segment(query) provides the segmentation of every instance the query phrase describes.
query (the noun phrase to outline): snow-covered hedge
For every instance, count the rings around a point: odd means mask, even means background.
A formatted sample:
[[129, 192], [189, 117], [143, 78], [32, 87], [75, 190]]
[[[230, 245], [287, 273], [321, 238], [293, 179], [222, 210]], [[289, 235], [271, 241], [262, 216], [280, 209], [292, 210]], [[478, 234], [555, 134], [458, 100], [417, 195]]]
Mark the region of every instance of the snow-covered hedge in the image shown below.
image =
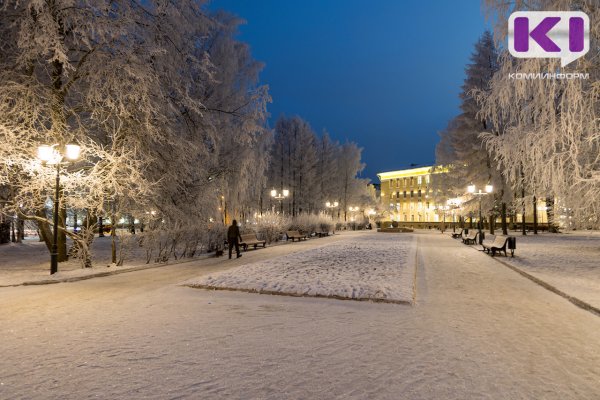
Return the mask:
[[269, 243], [279, 240], [280, 236], [287, 230], [291, 222], [291, 218], [287, 216], [274, 213], [268, 212], [256, 218], [256, 220], [253, 224], [249, 224], [242, 228], [242, 232], [253, 232], [260, 238], [267, 241]]
[[332, 231], [334, 226], [334, 222], [331, 218], [324, 214], [302, 214], [297, 216], [292, 220], [288, 230], [297, 230], [306, 233], [311, 233], [319, 231]]
[[269, 243], [279, 240], [288, 230], [298, 230], [307, 233], [311, 233], [319, 231], [333, 231], [334, 223], [331, 218], [324, 214], [302, 214], [294, 217], [268, 212], [259, 217], [253, 222], [242, 227], [242, 233], [254, 232], [260, 238], [265, 240]]

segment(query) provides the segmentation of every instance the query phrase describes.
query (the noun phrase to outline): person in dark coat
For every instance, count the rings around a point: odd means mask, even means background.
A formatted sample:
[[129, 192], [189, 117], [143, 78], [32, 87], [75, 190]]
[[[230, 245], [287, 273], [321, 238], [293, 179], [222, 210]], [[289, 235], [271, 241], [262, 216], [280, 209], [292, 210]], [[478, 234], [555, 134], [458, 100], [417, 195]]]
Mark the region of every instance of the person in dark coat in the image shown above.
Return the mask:
[[233, 220], [231, 226], [229, 226], [227, 233], [228, 246], [229, 250], [229, 259], [233, 258], [232, 257], [232, 252], [234, 245], [235, 247], [238, 258], [242, 256], [239, 249], [239, 240], [241, 240], [240, 231], [236, 220]]

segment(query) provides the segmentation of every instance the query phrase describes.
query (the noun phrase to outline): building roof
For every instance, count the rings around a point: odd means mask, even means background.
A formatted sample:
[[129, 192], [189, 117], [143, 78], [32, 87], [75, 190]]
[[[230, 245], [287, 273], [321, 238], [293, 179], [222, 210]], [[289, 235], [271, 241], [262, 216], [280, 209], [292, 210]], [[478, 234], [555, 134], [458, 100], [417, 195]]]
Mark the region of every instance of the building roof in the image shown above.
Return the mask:
[[433, 166], [425, 166], [427, 167], [422, 167], [393, 171], [378, 173], [377, 175], [381, 181], [399, 178], [402, 177], [406, 177], [432, 174]]

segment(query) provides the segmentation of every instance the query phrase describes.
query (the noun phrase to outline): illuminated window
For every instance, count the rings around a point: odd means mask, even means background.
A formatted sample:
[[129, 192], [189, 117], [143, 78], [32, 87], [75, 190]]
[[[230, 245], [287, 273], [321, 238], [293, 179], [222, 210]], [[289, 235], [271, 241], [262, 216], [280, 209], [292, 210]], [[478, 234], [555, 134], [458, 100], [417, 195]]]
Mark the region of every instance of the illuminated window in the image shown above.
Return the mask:
[[412, 214], [411, 217], [411, 221], [414, 222], [415, 221], [414, 214]]
[[430, 177], [428, 174], [426, 177], [426, 184], [428, 185], [430, 182]]
[[422, 178], [420, 175], [417, 179], [417, 184], [420, 185], [422, 184]]
[[420, 200], [418, 203], [418, 209], [422, 209], [422, 204]]
[[404, 220], [406, 223], [407, 219], [407, 214], [404, 214]]
[[407, 178], [403, 178], [403, 185], [406, 186], [407, 184]]
[[430, 209], [430, 204], [428, 201], [426, 204], [426, 208], [429, 209]]

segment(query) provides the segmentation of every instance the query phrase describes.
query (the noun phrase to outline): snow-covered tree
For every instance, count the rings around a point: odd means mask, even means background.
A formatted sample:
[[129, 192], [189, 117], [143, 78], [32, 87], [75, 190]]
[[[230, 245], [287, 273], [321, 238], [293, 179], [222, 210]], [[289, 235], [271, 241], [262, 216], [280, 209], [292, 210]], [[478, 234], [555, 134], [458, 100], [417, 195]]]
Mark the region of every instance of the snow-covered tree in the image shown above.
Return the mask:
[[[3, 38], [0, 54], [0, 183], [9, 193], [3, 204], [3, 212], [18, 214], [38, 221], [42, 232], [49, 231], [49, 219], [45, 209], [46, 199], [53, 198], [54, 168], [42, 166], [35, 156], [38, 145], [55, 143], [58, 149], [74, 141], [82, 146], [82, 156], [78, 162], [63, 168], [61, 201], [64, 206], [87, 211], [90, 217], [122, 213], [143, 216], [151, 212], [168, 229], [192, 223], [208, 223], [209, 217], [215, 214], [222, 184], [231, 185], [229, 180], [247, 173], [248, 157], [258, 161], [265, 152], [268, 135], [263, 128], [268, 89], [256, 85], [260, 65], [253, 61], [246, 46], [233, 39], [238, 21], [223, 14], [211, 15], [204, 12], [202, 1], [148, 2], [121, 2], [74, 0], [8, 1], [0, 4], [0, 33]], [[245, 158], [233, 174], [223, 170], [227, 154], [251, 148], [250, 155], [231, 155], [237, 159]], [[60, 247], [62, 260], [66, 255], [64, 221], [62, 217]], [[85, 247], [85, 240], [72, 233], [73, 238]], [[260, 164], [254, 170], [260, 178]], [[254, 183], [244, 183], [250, 189]]]
[[[438, 171], [444, 172], [434, 182], [438, 196], [438, 202], [443, 202], [447, 199], [465, 194], [467, 184], [474, 184], [481, 189], [487, 184], [493, 184], [495, 188], [495, 195], [484, 199], [484, 207], [494, 215], [494, 199], [498, 199], [502, 203], [501, 210], [504, 230], [506, 234], [505, 212], [506, 208], [505, 201], [509, 197], [502, 178], [496, 170], [493, 158], [486, 150], [483, 140], [479, 137], [480, 133], [491, 129], [491, 122], [486, 118], [479, 115], [480, 108], [473, 94], [488, 91], [490, 82], [494, 74], [498, 69], [497, 61], [498, 57], [492, 34], [486, 30], [476, 44], [471, 59], [465, 70], [466, 75], [460, 96], [462, 113], [449, 122], [448, 127], [440, 133], [441, 139], [436, 149], [436, 162]], [[478, 209], [478, 199], [474, 199], [464, 204], [464, 211], [471, 214]]]
[[312, 130], [307, 122], [298, 117], [287, 118], [282, 116], [276, 123], [274, 141], [271, 152], [268, 185], [278, 190], [290, 189], [290, 198], [285, 201], [286, 209], [293, 215], [304, 212], [316, 212], [328, 210], [325, 205], [326, 201], [339, 203], [338, 216], [345, 216], [349, 205], [357, 206], [368, 203], [367, 185], [368, 180], [359, 178], [358, 174], [365, 168], [361, 160], [361, 149], [354, 143], [341, 144], [332, 141], [326, 131], [320, 139]]
[[[600, 5], [595, 1], [543, 0], [506, 2], [496, 0], [487, 0], [487, 7], [490, 14], [494, 15], [497, 23], [495, 33], [497, 41], [503, 41], [507, 34], [506, 29], [508, 16], [515, 10], [581, 10], [590, 17], [590, 50], [585, 56], [561, 69], [558, 59], [515, 59], [507, 53], [502, 53], [499, 71], [492, 78], [489, 92], [480, 94], [482, 117], [492, 121], [494, 128], [482, 135], [489, 151], [495, 158], [502, 173], [517, 191], [525, 190], [534, 197], [546, 197], [552, 206], [552, 199], [557, 198], [573, 215], [580, 227], [600, 226], [600, 147], [598, 79], [600, 70], [599, 52], [600, 24]], [[562, 72], [589, 73], [589, 79], [509, 79], [509, 73]]]

